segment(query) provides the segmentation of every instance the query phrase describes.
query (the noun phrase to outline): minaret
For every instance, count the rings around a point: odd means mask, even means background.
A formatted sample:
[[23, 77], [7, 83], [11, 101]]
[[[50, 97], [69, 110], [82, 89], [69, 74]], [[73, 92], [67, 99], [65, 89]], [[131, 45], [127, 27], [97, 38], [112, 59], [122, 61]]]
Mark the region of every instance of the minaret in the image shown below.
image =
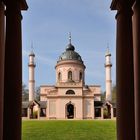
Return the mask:
[[34, 60], [35, 55], [32, 50], [31, 53], [29, 55], [29, 65], [28, 63], [29, 71], [29, 101], [33, 101], [35, 98], [35, 84], [34, 73], [35, 65], [36, 67]]
[[69, 32], [69, 42], [71, 45], [71, 32]]
[[109, 49], [108, 47], [105, 55], [106, 60], [105, 64], [106, 78], [106, 101], [111, 101], [112, 99], [112, 86], [111, 73], [111, 69], [112, 65], [111, 61], [110, 57], [111, 59], [111, 52], [110, 54]]

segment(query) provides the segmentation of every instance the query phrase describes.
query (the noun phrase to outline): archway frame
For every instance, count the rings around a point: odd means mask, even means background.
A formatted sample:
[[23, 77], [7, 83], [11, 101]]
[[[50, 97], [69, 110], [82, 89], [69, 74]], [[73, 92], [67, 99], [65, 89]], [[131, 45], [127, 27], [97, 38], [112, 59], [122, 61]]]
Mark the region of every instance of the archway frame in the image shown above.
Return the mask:
[[74, 112], [73, 119], [77, 118], [76, 117], [76, 108], [75, 104], [70, 101], [71, 102], [68, 102], [65, 106], [65, 118], [68, 119], [67, 114], [67, 109], [68, 105], [73, 105], [74, 109]]

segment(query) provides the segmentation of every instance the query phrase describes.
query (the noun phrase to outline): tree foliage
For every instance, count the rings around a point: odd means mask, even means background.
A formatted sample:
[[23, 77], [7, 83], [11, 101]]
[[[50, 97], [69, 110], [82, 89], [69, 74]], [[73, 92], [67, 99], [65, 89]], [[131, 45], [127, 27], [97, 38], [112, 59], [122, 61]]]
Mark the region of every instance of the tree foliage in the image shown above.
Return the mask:
[[112, 102], [116, 103], [116, 85], [113, 85], [112, 92]]
[[24, 84], [22, 84], [22, 101], [28, 101], [29, 99], [29, 91], [26, 85]]
[[101, 97], [101, 101], [105, 101], [105, 98], [106, 92], [102, 92]]
[[36, 87], [36, 92], [35, 90], [36, 94], [36, 100], [39, 101], [40, 101], [40, 87]]
[[[112, 101], [110, 102], [116, 103], [116, 85], [113, 85], [112, 90]], [[102, 93], [101, 96], [101, 100], [103, 101], [107, 100], [105, 99], [106, 97], [105, 98], [106, 95], [106, 91]]]
[[[27, 84], [22, 84], [22, 101], [29, 101], [29, 90], [26, 85]], [[35, 92], [35, 100], [40, 101], [40, 87], [36, 87]]]

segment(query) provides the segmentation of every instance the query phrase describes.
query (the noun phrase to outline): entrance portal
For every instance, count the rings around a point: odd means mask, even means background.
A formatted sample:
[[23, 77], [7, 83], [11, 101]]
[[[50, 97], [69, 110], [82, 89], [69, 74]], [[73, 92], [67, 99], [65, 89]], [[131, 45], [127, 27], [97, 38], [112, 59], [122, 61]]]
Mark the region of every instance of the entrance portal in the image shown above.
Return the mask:
[[67, 118], [69, 119], [73, 119], [74, 117], [74, 105], [70, 104], [68, 104], [66, 108]]
[[104, 118], [107, 119], [111, 119], [111, 108], [110, 104], [106, 103], [106, 105], [104, 107]]

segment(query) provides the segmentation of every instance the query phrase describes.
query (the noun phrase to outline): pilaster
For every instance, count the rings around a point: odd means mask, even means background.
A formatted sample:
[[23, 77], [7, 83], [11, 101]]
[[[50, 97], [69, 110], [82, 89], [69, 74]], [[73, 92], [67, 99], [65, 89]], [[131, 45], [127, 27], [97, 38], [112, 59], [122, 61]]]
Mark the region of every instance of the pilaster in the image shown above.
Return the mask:
[[28, 107], [27, 112], [27, 116], [29, 120], [30, 118], [30, 108]]
[[137, 0], [136, 0], [133, 6], [133, 13], [134, 13], [132, 18], [133, 24], [133, 41], [134, 57], [134, 81], [135, 97], [135, 132], [136, 130], [135, 134], [136, 138], [135, 140], [140, 140], [140, 2]]
[[38, 120], [40, 120], [40, 107], [38, 107]]
[[113, 111], [113, 107], [111, 107], [111, 119], [115, 118], [114, 117]]
[[104, 109], [105, 108], [101, 107], [101, 119], [104, 119]]

